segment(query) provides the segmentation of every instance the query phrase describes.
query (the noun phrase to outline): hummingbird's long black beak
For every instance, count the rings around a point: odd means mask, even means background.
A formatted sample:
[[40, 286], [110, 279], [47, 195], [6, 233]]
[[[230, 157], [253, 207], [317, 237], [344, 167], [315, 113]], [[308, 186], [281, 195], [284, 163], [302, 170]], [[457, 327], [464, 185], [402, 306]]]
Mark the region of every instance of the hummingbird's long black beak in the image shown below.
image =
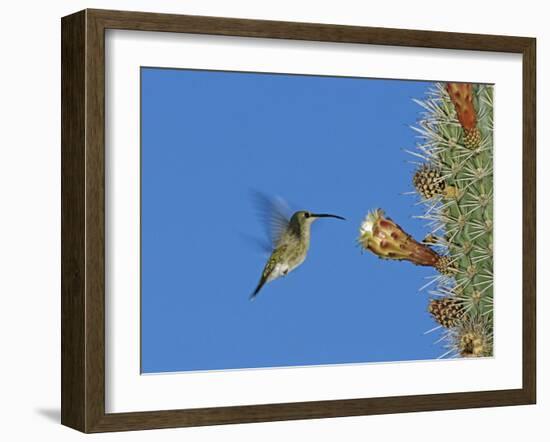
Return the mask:
[[325, 217], [335, 218], [343, 220], [345, 220], [345, 218], [337, 215], [329, 214], [311, 214], [312, 217], [320, 218]]

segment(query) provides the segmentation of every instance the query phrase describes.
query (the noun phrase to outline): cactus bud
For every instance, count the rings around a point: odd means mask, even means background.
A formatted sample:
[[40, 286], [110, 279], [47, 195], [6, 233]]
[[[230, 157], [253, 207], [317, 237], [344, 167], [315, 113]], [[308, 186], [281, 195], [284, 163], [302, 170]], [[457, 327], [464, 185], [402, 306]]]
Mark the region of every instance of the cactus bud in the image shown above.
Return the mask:
[[446, 89], [457, 113], [457, 117], [464, 131], [464, 146], [473, 150], [478, 148], [481, 142], [481, 135], [477, 126], [477, 120], [476, 111], [473, 102], [472, 84], [467, 83], [447, 83]]
[[462, 317], [464, 313], [463, 305], [457, 299], [450, 297], [446, 298], [434, 299], [430, 301], [428, 309], [429, 312], [438, 323], [444, 327], [449, 328], [455, 326]]
[[417, 191], [424, 199], [428, 200], [438, 195], [442, 195], [443, 197], [449, 199], [458, 197], [457, 189], [455, 187], [446, 185], [440, 172], [437, 168], [432, 167], [428, 165], [424, 165], [416, 171], [413, 177], [413, 183]]

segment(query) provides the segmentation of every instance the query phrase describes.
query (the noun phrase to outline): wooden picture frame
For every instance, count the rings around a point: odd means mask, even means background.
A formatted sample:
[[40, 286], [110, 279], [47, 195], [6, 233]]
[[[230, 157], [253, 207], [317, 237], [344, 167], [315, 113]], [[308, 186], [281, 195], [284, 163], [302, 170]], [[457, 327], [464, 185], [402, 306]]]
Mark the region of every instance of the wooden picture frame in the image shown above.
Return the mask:
[[[100, 10], [84, 10], [62, 19], [62, 338], [62, 424], [86, 432], [97, 432], [333, 417], [528, 404], [536, 403], [536, 317], [535, 302], [536, 280], [536, 60], [536, 42], [533, 38], [316, 24]], [[412, 47], [521, 53], [523, 68], [523, 384], [520, 389], [323, 401], [123, 413], [105, 413], [105, 86], [105, 29], [114, 29], [187, 33]]]

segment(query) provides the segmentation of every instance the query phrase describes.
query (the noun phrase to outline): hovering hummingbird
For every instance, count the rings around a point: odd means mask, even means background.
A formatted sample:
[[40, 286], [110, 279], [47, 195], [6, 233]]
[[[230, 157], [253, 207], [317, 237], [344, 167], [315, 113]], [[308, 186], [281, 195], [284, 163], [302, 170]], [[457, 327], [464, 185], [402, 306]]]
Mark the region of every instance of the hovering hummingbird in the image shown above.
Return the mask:
[[309, 248], [310, 240], [310, 229], [313, 222], [320, 218], [334, 218], [345, 220], [342, 216], [327, 214], [318, 214], [303, 210], [294, 212], [289, 219], [282, 209], [282, 205], [259, 195], [264, 205], [264, 217], [271, 234], [272, 252], [264, 268], [259, 283], [249, 299], [253, 300], [265, 284], [286, 275], [304, 262]]

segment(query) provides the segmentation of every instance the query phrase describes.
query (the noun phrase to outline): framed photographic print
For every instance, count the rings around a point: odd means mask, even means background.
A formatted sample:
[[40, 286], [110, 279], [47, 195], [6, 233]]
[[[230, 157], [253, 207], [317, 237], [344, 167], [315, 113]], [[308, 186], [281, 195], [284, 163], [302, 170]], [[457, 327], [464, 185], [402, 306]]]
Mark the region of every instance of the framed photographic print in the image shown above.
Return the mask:
[[62, 18], [62, 423], [85, 432], [99, 432], [527, 404], [536, 403], [535, 307], [536, 259], [535, 40], [530, 38], [99, 10], [87, 10]]

